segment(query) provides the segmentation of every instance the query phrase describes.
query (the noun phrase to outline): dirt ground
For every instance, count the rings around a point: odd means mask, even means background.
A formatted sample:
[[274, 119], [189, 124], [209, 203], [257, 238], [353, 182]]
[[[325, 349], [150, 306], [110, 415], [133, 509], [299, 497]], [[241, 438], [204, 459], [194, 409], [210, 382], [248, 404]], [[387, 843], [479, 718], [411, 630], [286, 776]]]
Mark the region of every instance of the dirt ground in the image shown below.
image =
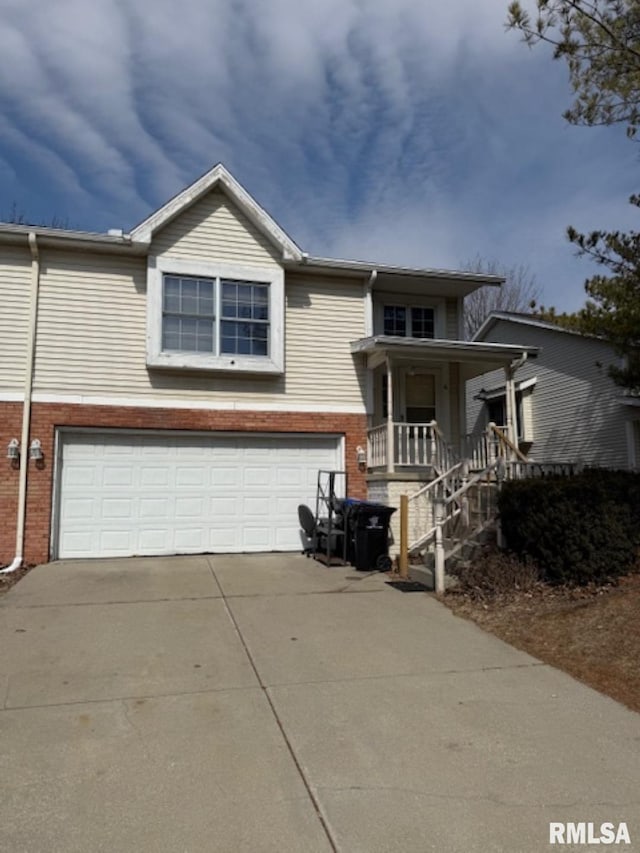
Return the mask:
[[4, 594], [26, 574], [33, 566], [23, 568], [19, 569], [9, 574], [4, 575], [0, 574], [0, 597]]
[[442, 600], [458, 615], [470, 619], [512, 645], [566, 672], [640, 713], [640, 573], [622, 577], [616, 586], [586, 589], [553, 588], [538, 584], [532, 591], [511, 593], [482, 601], [455, 590], [448, 591]]

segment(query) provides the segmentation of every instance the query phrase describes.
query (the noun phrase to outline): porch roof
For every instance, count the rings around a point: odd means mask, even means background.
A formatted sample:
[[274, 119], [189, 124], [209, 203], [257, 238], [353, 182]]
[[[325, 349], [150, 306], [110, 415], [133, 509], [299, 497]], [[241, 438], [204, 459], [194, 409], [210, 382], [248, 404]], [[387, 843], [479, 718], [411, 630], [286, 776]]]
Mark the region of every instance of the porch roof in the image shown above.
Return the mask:
[[374, 368], [383, 363], [387, 358], [423, 362], [452, 362], [464, 364], [469, 375], [476, 375], [507, 366], [524, 355], [529, 358], [536, 357], [539, 351], [539, 347], [494, 343], [387, 336], [379, 335], [352, 341], [350, 345], [352, 353], [360, 353], [367, 356], [367, 363], [370, 368]]

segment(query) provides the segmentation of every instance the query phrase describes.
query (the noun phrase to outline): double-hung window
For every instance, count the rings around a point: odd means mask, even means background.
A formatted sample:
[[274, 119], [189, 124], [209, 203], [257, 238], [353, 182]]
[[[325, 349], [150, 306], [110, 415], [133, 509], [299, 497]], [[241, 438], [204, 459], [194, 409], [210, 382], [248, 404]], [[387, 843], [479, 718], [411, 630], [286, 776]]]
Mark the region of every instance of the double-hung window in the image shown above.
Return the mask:
[[162, 351], [202, 353], [216, 354], [215, 280], [165, 275], [163, 280], [162, 339]]
[[208, 279], [185, 276], [163, 275], [162, 350], [171, 352], [206, 353], [213, 355], [244, 355], [265, 357], [269, 355], [269, 284], [223, 279]]
[[148, 278], [149, 306], [148, 364], [152, 367], [168, 367], [210, 370], [237, 370], [251, 372], [282, 373], [284, 365], [284, 277], [280, 270], [254, 270], [246, 267], [236, 270], [230, 265], [207, 265], [179, 259], [158, 258]]
[[432, 340], [435, 336], [435, 314], [434, 309], [430, 307], [395, 305], [385, 305], [383, 311], [383, 335], [388, 336], [412, 337]]
[[269, 351], [269, 285], [229, 280], [222, 279], [220, 283], [221, 293], [221, 321], [220, 325], [221, 353], [257, 356], [267, 356]]

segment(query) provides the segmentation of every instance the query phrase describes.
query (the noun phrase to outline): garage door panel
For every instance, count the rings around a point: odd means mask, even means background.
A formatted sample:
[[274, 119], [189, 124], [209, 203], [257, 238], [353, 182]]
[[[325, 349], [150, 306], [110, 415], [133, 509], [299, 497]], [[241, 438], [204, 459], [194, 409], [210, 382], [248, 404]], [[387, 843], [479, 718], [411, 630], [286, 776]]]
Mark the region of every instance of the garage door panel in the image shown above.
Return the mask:
[[69, 498], [66, 502], [64, 508], [64, 517], [70, 521], [92, 519], [94, 512], [93, 500]]
[[92, 486], [96, 485], [96, 477], [97, 473], [96, 468], [92, 465], [79, 465], [69, 469], [64, 472], [63, 482], [67, 487], [76, 486]]
[[100, 534], [99, 539], [100, 550], [104, 553], [115, 556], [126, 556], [135, 553], [135, 544], [133, 531], [122, 527], [118, 529], [103, 529]]
[[213, 523], [224, 520], [236, 520], [239, 509], [239, 499], [235, 497], [213, 497], [209, 499], [209, 516]]
[[[216, 486], [232, 488], [236, 488], [240, 485], [241, 477], [241, 472], [239, 468], [223, 467], [211, 467], [210, 472], [209, 481], [212, 486]], [[225, 463], [229, 460], [224, 459]]]
[[65, 433], [62, 438], [62, 469], [59, 476], [59, 512], [58, 557], [150, 555], [178, 553], [296, 550], [301, 547], [296, 508], [302, 502], [314, 507], [317, 468], [341, 468], [338, 438], [316, 436], [242, 436], [171, 434], [138, 433], [134, 434]]
[[167, 498], [148, 498], [142, 497], [139, 502], [139, 518], [142, 520], [151, 519], [156, 520], [169, 518], [170, 502]]
[[101, 503], [101, 517], [107, 520], [114, 519], [129, 519], [134, 516], [133, 509], [133, 500], [125, 498], [104, 498]]
[[242, 545], [239, 534], [239, 529], [227, 527], [218, 527], [210, 529], [209, 534], [209, 546], [208, 550], [211, 552], [227, 553], [242, 552]]

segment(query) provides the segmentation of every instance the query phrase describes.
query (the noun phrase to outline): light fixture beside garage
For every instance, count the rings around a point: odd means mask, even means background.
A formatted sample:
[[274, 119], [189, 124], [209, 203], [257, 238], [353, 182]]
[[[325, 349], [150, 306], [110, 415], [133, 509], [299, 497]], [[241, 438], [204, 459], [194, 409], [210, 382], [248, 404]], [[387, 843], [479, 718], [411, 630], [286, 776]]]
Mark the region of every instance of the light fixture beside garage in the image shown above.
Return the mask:
[[43, 460], [44, 456], [42, 449], [40, 440], [36, 439], [33, 439], [30, 445], [29, 450], [29, 458], [37, 462]]
[[19, 441], [16, 437], [10, 440], [7, 449], [7, 458], [13, 461], [19, 460], [20, 456], [20, 448]]

